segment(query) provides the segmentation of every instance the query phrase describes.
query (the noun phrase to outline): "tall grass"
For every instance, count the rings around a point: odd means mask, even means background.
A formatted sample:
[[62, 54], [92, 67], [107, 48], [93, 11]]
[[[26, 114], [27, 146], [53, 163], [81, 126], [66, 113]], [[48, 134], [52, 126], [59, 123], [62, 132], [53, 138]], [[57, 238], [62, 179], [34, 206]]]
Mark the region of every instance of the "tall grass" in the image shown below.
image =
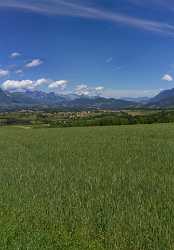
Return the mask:
[[8, 127], [0, 129], [0, 249], [21, 250], [42, 250], [46, 249], [53, 250], [131, 250], [174, 250], [174, 124], [165, 124], [163, 125], [149, 125], [114, 127], [82, 128], [23, 130], [25, 129]]

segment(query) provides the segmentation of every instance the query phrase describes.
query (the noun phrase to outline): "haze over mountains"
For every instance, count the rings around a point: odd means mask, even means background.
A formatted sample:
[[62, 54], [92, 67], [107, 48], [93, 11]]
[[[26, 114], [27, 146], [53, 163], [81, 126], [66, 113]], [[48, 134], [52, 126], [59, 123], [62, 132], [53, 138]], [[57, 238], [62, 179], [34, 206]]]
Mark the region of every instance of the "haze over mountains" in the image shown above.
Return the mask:
[[128, 98], [122, 99], [106, 98], [99, 96], [92, 96], [94, 97], [88, 96], [71, 94], [69, 95], [58, 95], [53, 92], [48, 93], [41, 91], [36, 91], [14, 92], [6, 92], [0, 89], [0, 108], [1, 110], [21, 108], [21, 109], [26, 108], [36, 108], [40, 109], [45, 108], [54, 108], [87, 109], [109, 109], [114, 110], [127, 108], [140, 107], [152, 108], [174, 107], [174, 89], [166, 90], [162, 92], [156, 96], [150, 99], [145, 97], [143, 98]]

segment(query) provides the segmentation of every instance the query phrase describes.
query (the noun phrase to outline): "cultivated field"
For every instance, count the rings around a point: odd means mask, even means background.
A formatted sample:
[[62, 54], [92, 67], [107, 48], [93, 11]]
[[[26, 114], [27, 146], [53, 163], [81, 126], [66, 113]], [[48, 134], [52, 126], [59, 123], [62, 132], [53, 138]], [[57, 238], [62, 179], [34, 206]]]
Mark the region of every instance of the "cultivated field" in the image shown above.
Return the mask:
[[25, 129], [21, 127], [5, 127], [0, 129], [0, 250], [42, 250], [46, 249], [53, 250], [154, 250], [174, 250], [174, 124], [158, 125], [148, 125], [84, 128], [42, 129]]

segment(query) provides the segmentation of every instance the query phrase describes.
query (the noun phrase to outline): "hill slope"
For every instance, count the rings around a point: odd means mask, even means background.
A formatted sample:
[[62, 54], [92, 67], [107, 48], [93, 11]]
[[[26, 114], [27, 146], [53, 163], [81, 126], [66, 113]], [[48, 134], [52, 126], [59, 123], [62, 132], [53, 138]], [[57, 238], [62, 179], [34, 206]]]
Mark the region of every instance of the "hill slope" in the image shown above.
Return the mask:
[[174, 105], [174, 87], [173, 89], [165, 90], [159, 93], [158, 95], [151, 99], [150, 100], [148, 103], [148, 106], [164, 107], [173, 107]]
[[0, 89], [0, 105], [4, 105], [2, 106], [6, 105], [10, 105], [11, 103], [11, 98], [4, 92]]

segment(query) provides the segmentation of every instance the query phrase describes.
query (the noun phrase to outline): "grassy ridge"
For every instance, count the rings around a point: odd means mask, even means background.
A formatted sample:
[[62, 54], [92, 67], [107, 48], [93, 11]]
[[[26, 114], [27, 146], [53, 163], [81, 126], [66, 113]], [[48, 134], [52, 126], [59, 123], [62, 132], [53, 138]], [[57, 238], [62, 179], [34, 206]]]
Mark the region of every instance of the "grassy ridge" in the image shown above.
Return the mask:
[[169, 124], [150, 125], [111, 127], [83, 128], [51, 129], [41, 129], [37, 130], [7, 127], [0, 130], [0, 249], [25, 250], [55, 249], [66, 250], [111, 250], [115, 249], [122, 250], [174, 250], [174, 124]]

